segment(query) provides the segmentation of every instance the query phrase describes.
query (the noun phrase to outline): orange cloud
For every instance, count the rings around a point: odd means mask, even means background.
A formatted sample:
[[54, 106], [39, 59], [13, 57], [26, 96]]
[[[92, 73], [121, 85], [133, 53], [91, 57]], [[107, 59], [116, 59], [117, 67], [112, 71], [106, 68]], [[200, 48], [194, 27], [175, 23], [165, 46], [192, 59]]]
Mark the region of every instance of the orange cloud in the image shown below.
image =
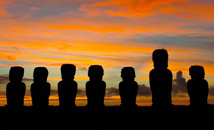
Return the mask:
[[14, 56], [9, 54], [4, 53], [0, 53], [0, 59], [5, 59], [10, 61], [14, 61], [17, 60], [17, 57]]
[[10, 4], [10, 0], [0, 0], [0, 16], [3, 17], [1, 16], [6, 17], [10, 17], [13, 15], [9, 13], [6, 9], [9, 5]]
[[196, 31], [200, 31], [202, 35], [203, 34], [207, 34], [214, 33], [211, 31], [204, 31], [203, 29], [199, 29], [181, 28], [177, 27], [177, 25], [175, 24], [167, 24], [167, 27], [165, 22], [164, 26], [161, 22], [159, 25], [149, 25], [139, 26], [129, 25], [123, 24], [125, 25], [120, 24], [116, 24], [113, 26], [100, 25], [100, 27], [94, 27], [94, 25], [83, 26], [81, 25], [47, 25], [47, 28], [50, 29], [54, 29], [57, 31], [61, 31], [70, 30], [75, 31], [73, 30], [78, 30], [90, 32], [100, 33], [104, 34], [105, 33], [116, 33], [131, 34], [142, 33], [153, 34], [174, 34], [172, 35], [181, 34], [186, 34], [193, 33]]
[[184, 19], [190, 19], [207, 20], [214, 20], [214, 9], [212, 5], [214, 3], [208, 3], [204, 2], [207, 4], [202, 3], [202, 4], [189, 3], [183, 4], [177, 4], [174, 6], [162, 8], [159, 10], [166, 15], [176, 16]]
[[6, 14], [6, 13], [0, 6], [0, 14], [1, 16]]
[[[19, 51], [13, 51], [12, 55], [17, 56], [15, 57], [10, 57], [4, 54], [0, 56], [0, 59], [14, 60], [18, 57], [21, 61], [31, 62], [35, 64], [41, 64], [49, 66], [59, 66], [65, 63], [72, 63], [78, 66], [87, 67], [93, 64], [99, 64], [112, 70], [112, 67], [125, 65], [139, 66], [139, 63], [146, 62], [151, 55], [154, 49], [153, 47], [149, 47], [135, 46], [134, 43], [130, 45], [122, 45], [118, 44], [94, 42], [95, 43], [87, 42], [83, 42], [77, 41], [75, 42], [70, 42], [73, 44], [63, 43], [59, 43], [55, 42], [51, 43], [39, 43], [35, 42], [29, 43], [24, 43], [0, 42], [0, 45], [4, 45], [4, 48], [9, 47], [13, 47], [22, 48], [22, 53]], [[168, 49], [170, 54], [182, 54], [191, 55], [196, 53], [189, 51], [183, 48], [175, 49]], [[67, 47], [62, 49], [62, 45]]]
[[167, 5], [171, 5], [172, 3], [179, 2], [184, 2], [187, 0], [149, 0], [151, 1], [145, 0], [116, 0], [118, 1], [112, 0], [107, 0], [109, 1], [101, 2], [96, 2], [92, 4], [85, 4], [83, 5], [78, 9], [85, 12], [91, 16], [103, 15], [104, 14], [116, 16], [131, 17], [136, 17], [134, 16], [140, 17], [138, 16], [142, 17], [151, 15], [157, 8]]
[[98, 32], [105, 33], [109, 32], [116, 33], [122, 33], [124, 32], [123, 29], [124, 28], [116, 27], [117, 26], [113, 27], [114, 26], [110, 27], [92, 27], [88, 26], [72, 25], [48, 25], [48, 28], [52, 29], [63, 30], [81, 30], [93, 32]]
[[[48, 29], [48, 34], [52, 32], [53, 34], [53, 32], [57, 33], [58, 36], [66, 31], [69, 31], [75, 33], [75, 31], [83, 31], [87, 32], [96, 33], [95, 35], [100, 36], [102, 36], [107, 33], [112, 33], [125, 34], [129, 37], [135, 34], [142, 33], [140, 34], [151, 35], [164, 34], [170, 36], [180, 35], [193, 34], [196, 32], [200, 32], [200, 35], [210, 35], [214, 34], [213, 30], [209, 30], [202, 28], [200, 28], [199, 23], [190, 23], [181, 21], [177, 21], [165, 20], [158, 18], [148, 19], [142, 18], [138, 20], [135, 20], [138, 18], [129, 18], [129, 20], [117, 20], [117, 22], [101, 20], [97, 20], [96, 18], [77, 19], [63, 18], [63, 21], [62, 21], [58, 20], [58, 24], [52, 24], [46, 23], [47, 21], [43, 23], [35, 25], [36, 26], [40, 25], [39, 26], [38, 28], [44, 29]], [[65, 23], [64, 21], [72, 21], [69, 23]], [[190, 27], [193, 26], [198, 26], [194, 28]], [[97, 33], [102, 33], [99, 35], [97, 35]], [[52, 19], [56, 19], [54, 18], [49, 18]]]
[[214, 13], [213, 2], [209, 2], [203, 1], [203, 3], [197, 3], [193, 1], [183, 0], [131, 0], [106, 0], [108, 1], [101, 2], [97, 2], [86, 4], [84, 4], [78, 9], [88, 14], [90, 16], [100, 16], [107, 15], [112, 16], [133, 17], [142, 17], [159, 15], [165, 16], [169, 15], [172, 17], [178, 17], [183, 19], [187, 19], [208, 20], [214, 20], [214, 16], [213, 18]]

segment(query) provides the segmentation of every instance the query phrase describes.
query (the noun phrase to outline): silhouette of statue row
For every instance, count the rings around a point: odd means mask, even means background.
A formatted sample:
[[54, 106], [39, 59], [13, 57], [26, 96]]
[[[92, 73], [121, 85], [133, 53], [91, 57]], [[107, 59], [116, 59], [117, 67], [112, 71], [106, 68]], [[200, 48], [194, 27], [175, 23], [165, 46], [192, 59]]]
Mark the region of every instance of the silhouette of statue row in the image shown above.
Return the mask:
[[[172, 106], [171, 94], [172, 88], [172, 73], [168, 68], [168, 55], [167, 50], [163, 49], [158, 49], [153, 52], [154, 69], [150, 71], [149, 78], [150, 82], [150, 86], [152, 93], [152, 98], [153, 106]], [[88, 103], [87, 104], [88, 107], [104, 107], [104, 100], [106, 88], [106, 83], [102, 80], [104, 73], [102, 66], [98, 65], [93, 65], [89, 67], [88, 72], [89, 80], [86, 84], [86, 94]], [[191, 79], [187, 83], [187, 88], [190, 99], [190, 105], [195, 106], [202, 106], [207, 104], [208, 90], [208, 82], [204, 78], [205, 73], [203, 67], [195, 65], [189, 68], [189, 72]], [[74, 78], [76, 71], [76, 66], [72, 64], [63, 64], [61, 67], [61, 73], [62, 81], [58, 82], [58, 87], [59, 103], [61, 107], [74, 107], [77, 90], [78, 85]], [[43, 67], [35, 67], [33, 75], [33, 79], [34, 83], [32, 83], [31, 88], [32, 105], [36, 107], [43, 107], [48, 106], [50, 93], [51, 88], [50, 83], [47, 82], [48, 72], [47, 68]], [[9, 74], [9, 79], [10, 81], [7, 85], [6, 90], [7, 102], [8, 106], [18, 107], [24, 105], [24, 97], [26, 89], [25, 83], [21, 82], [24, 74], [24, 68], [17, 66], [14, 67], [11, 67]], [[122, 80], [119, 84], [119, 91], [121, 99], [121, 107], [136, 107], [136, 100], [138, 88], [138, 84], [135, 80], [135, 71], [133, 67], [124, 67], [121, 71]]]

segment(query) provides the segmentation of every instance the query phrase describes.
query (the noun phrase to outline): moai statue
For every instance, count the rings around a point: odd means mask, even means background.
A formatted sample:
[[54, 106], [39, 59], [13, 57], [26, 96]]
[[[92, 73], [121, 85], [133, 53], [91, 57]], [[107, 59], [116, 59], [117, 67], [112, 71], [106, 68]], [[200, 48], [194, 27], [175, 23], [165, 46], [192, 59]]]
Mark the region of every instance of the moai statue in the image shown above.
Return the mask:
[[51, 89], [50, 83], [47, 82], [48, 72], [47, 68], [43, 67], [36, 67], [34, 70], [33, 79], [34, 77], [34, 83], [32, 83], [31, 87], [31, 91], [32, 103], [34, 107], [47, 107], [49, 104], [50, 89]]
[[152, 98], [153, 106], [162, 106], [167, 107], [172, 105], [171, 97], [172, 85], [172, 74], [170, 70], [168, 68], [167, 70], [168, 64], [168, 55], [167, 50], [163, 49], [158, 49], [153, 52], [153, 55], [154, 69], [150, 71], [149, 77], [150, 81], [150, 85], [152, 93]]
[[58, 84], [58, 87], [59, 103], [61, 107], [75, 107], [75, 100], [77, 92], [77, 87], [78, 85], [76, 81], [74, 81], [74, 77], [76, 72], [76, 66], [72, 64], [63, 64], [61, 67], [61, 72], [62, 82], [61, 80]]
[[194, 65], [196, 66], [191, 66], [189, 69], [189, 73], [191, 77], [191, 78], [187, 83], [187, 89], [190, 99], [190, 105], [193, 106], [203, 106], [207, 105], [208, 92], [209, 90], [208, 86], [208, 82], [204, 79], [205, 75], [205, 72], [203, 67], [202, 66]]
[[104, 104], [104, 100], [106, 88], [106, 84], [102, 79], [104, 74], [104, 70], [103, 70], [102, 66], [98, 65], [93, 65], [89, 67], [88, 74], [90, 80], [86, 83], [86, 92], [88, 104], [86, 105], [89, 107], [102, 107], [106, 106]]
[[138, 88], [138, 84], [135, 80], [136, 74], [135, 76], [135, 71], [133, 67], [125, 67], [121, 70], [121, 74], [122, 80], [119, 85], [119, 91], [121, 99], [121, 107], [126, 107], [131, 108], [129, 107], [134, 107], [138, 106], [136, 104], [136, 100]]
[[14, 107], [14, 108], [18, 107], [22, 107], [24, 104], [24, 99], [26, 88], [25, 82], [24, 84], [22, 81], [22, 80], [24, 73], [24, 69], [23, 67], [15, 66], [10, 68], [9, 77], [10, 82], [7, 84], [6, 89], [7, 105], [10, 107]]

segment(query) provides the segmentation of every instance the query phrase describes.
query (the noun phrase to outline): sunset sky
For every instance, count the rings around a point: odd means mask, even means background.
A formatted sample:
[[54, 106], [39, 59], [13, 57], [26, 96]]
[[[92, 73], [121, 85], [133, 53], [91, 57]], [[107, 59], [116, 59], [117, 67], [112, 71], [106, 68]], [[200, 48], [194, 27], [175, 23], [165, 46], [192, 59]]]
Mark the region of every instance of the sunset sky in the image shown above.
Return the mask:
[[[209, 84], [210, 89], [209, 98], [209, 103], [214, 103], [214, 5], [214, 0], [0, 0], [0, 101], [0, 105], [4, 105], [6, 100], [5, 96], [6, 86], [8, 82], [8, 73], [11, 66], [24, 66], [25, 72], [23, 82], [26, 83], [27, 89], [25, 98], [27, 102], [31, 103], [30, 92], [30, 86], [32, 82], [33, 71], [35, 67], [44, 66], [49, 70], [49, 75], [48, 80], [51, 84], [52, 92], [50, 98], [57, 102], [57, 84], [61, 79], [60, 70], [61, 65], [65, 63], [75, 64], [77, 68], [75, 79], [78, 83], [79, 90], [77, 96], [80, 105], [85, 103], [85, 84], [89, 79], [87, 75], [89, 65], [102, 65], [104, 69], [104, 80], [107, 85], [106, 99], [113, 99], [105, 101], [107, 105], [120, 105], [119, 96], [117, 92], [119, 82], [122, 80], [120, 76], [121, 69], [126, 66], [131, 66], [135, 68], [136, 74], [136, 80], [139, 85], [140, 92], [137, 103], [140, 105], [146, 105], [151, 104], [151, 95], [147, 89], [149, 86], [149, 71], [153, 68], [152, 53], [155, 49], [164, 48], [168, 50], [169, 56], [169, 69], [172, 71], [174, 80], [178, 71], [182, 71], [186, 82], [190, 78], [188, 70], [191, 65], [202, 65], [205, 69], [205, 77]], [[189, 104], [189, 99], [185, 91], [175, 90], [177, 93], [173, 95], [173, 104]]]

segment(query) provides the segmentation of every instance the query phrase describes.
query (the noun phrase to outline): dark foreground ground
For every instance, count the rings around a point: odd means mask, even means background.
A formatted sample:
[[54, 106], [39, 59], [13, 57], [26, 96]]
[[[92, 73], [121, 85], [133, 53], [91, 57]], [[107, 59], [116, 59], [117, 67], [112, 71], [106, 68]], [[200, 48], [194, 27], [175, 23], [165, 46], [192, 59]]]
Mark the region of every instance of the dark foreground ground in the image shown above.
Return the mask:
[[64, 109], [55, 106], [51, 106], [45, 109], [37, 109], [30, 107], [25, 107], [21, 109], [10, 109], [6, 107], [0, 107], [0, 129], [60, 129], [70, 129], [74, 128], [83, 129], [93, 128], [102, 129], [124, 129], [153, 128], [168, 128], [172, 129], [179, 128], [187, 129], [192, 128], [207, 128], [212, 129], [214, 125], [214, 105], [210, 105], [209, 107], [203, 108], [194, 108], [187, 106], [174, 106], [170, 108], [139, 107], [134, 109], [123, 109], [119, 107], [106, 107], [103, 109], [90, 109], [86, 107], [78, 107], [71, 109]]

